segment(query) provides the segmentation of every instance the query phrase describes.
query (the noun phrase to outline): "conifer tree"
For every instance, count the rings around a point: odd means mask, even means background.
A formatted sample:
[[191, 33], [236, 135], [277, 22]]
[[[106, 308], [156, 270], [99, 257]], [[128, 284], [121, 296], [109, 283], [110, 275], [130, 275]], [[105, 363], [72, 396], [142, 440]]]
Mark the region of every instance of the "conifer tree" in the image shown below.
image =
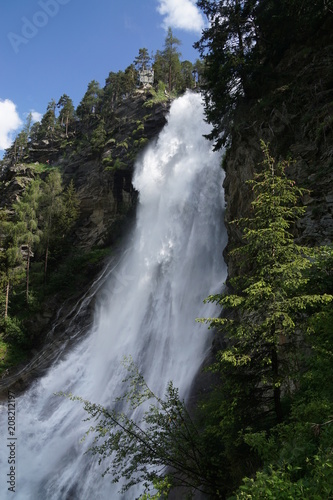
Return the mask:
[[62, 200], [61, 195], [63, 191], [62, 180], [60, 172], [56, 170], [50, 172], [46, 180], [42, 185], [42, 191], [39, 203], [39, 218], [41, 219], [42, 231], [42, 242], [45, 250], [44, 271], [44, 280], [46, 280], [47, 273], [50, 244], [54, 235], [54, 226], [55, 220], [62, 210]]
[[177, 74], [180, 72], [180, 62], [179, 58], [181, 55], [177, 48], [181, 45], [181, 41], [173, 35], [171, 27], [169, 27], [167, 35], [165, 39], [163, 54], [163, 58], [165, 59], [167, 65], [168, 75], [168, 86], [169, 92], [171, 92], [175, 83]]
[[128, 95], [132, 93], [136, 88], [138, 77], [138, 73], [133, 64], [131, 64], [125, 69], [123, 81], [123, 89], [124, 93]]
[[110, 72], [105, 82], [105, 86], [103, 90], [103, 116], [106, 120], [112, 116], [112, 111], [115, 105], [120, 98], [122, 94], [122, 81], [124, 73], [120, 70], [118, 73]]
[[[218, 364], [222, 368], [230, 364], [240, 372], [248, 370], [254, 375], [252, 390], [257, 393], [264, 394], [266, 408], [270, 397], [277, 422], [283, 421], [281, 401], [281, 387], [286, 391], [293, 374], [293, 363], [302, 338], [302, 324], [305, 313], [309, 314], [332, 300], [332, 296], [313, 292], [309, 288], [309, 270], [315, 265], [316, 249], [299, 245], [294, 240], [293, 230], [295, 223], [305, 212], [305, 207], [298, 203], [304, 191], [288, 178], [285, 172], [289, 165], [287, 161], [276, 163], [269, 153], [267, 145], [261, 143], [264, 156], [263, 169], [249, 183], [253, 190], [254, 198], [251, 204], [251, 216], [233, 221], [242, 229], [242, 245], [230, 251], [230, 256], [239, 262], [239, 268], [236, 277], [230, 280], [231, 292], [209, 296], [206, 302], [215, 302], [224, 307], [225, 317], [204, 320], [220, 331], [230, 340], [230, 347], [218, 353]], [[263, 401], [259, 405], [262, 411], [264, 406]]]
[[38, 142], [38, 138], [40, 137], [40, 133], [41, 123], [39, 122], [35, 122], [35, 123], [31, 125], [29, 137], [30, 135], [30, 140], [33, 144], [33, 142]]
[[5, 210], [0, 210], [0, 231], [1, 237], [0, 260], [0, 276], [1, 296], [3, 300], [3, 314], [5, 322], [8, 316], [10, 290], [21, 274], [19, 265], [20, 266], [22, 258], [19, 246], [17, 241], [18, 237], [15, 223], [9, 220], [8, 212]]
[[87, 90], [78, 107], [76, 111], [78, 116], [83, 122], [88, 123], [94, 117], [98, 116], [102, 103], [103, 91], [97, 81], [93, 80], [88, 84]]
[[77, 220], [78, 219], [80, 210], [79, 205], [79, 201], [74, 185], [73, 178], [69, 184], [63, 195], [62, 211], [60, 215], [60, 222], [62, 231], [64, 235], [68, 234]]
[[147, 48], [141, 48], [140, 47], [138, 56], [134, 59], [134, 65], [136, 70], [139, 71], [145, 70], [149, 69], [151, 60], [149, 53]]
[[26, 190], [20, 200], [13, 205], [16, 217], [16, 227], [18, 234], [17, 240], [20, 245], [21, 243], [21, 249], [26, 259], [26, 300], [29, 304], [29, 283], [30, 261], [33, 254], [34, 246], [39, 242], [41, 233], [38, 227], [38, 211], [41, 193], [40, 190], [40, 181], [35, 179]]
[[181, 62], [179, 80], [179, 82], [177, 86], [177, 90], [185, 91], [187, 89], [191, 89], [195, 86], [195, 82], [193, 72], [193, 66], [191, 62], [186, 60], [186, 61]]
[[153, 68], [154, 70], [154, 77], [156, 82], [160, 82], [160, 81], [167, 85], [168, 81], [168, 70], [165, 59], [162, 52], [163, 51], [157, 50], [154, 56]]
[[15, 163], [25, 160], [24, 159], [27, 148], [28, 142], [28, 136], [24, 129], [17, 136], [14, 142], [14, 157]]
[[38, 132], [40, 139], [53, 139], [55, 131], [56, 123], [55, 108], [56, 110], [56, 103], [53, 98], [48, 104], [46, 113], [43, 115]]
[[30, 137], [30, 133], [32, 125], [33, 119], [33, 118], [31, 111], [27, 116], [26, 121], [24, 128], [24, 132], [26, 133], [28, 139]]
[[255, 14], [258, 0], [222, 0], [218, 1], [208, 0], [198, 0], [198, 5], [203, 11], [209, 21], [209, 26], [203, 32], [201, 39], [194, 45], [205, 61], [204, 77], [208, 84], [204, 88], [205, 94], [206, 114], [209, 121], [214, 127], [209, 137], [216, 141], [216, 148], [219, 148], [228, 141], [232, 120], [232, 114], [238, 102], [243, 98], [251, 97], [253, 92], [252, 75], [255, 51], [258, 39], [257, 22]]
[[68, 131], [70, 123], [74, 120], [74, 107], [72, 99], [66, 94], [63, 94], [59, 100], [56, 107], [60, 108], [60, 112], [59, 115], [58, 120], [61, 126], [65, 126], [65, 133], [67, 138], [68, 136]]
[[100, 154], [105, 144], [106, 138], [105, 123], [103, 119], [99, 120], [98, 124], [91, 134], [90, 143], [92, 151], [95, 154]]

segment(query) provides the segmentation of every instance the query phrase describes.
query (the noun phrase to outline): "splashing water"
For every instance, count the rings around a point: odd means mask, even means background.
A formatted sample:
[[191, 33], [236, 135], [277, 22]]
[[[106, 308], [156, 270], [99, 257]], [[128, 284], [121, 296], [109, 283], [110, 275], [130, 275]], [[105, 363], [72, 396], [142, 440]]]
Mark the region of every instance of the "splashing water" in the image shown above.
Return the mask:
[[[172, 103], [167, 123], [156, 142], [148, 147], [136, 165], [133, 183], [140, 194], [136, 225], [126, 250], [104, 288], [96, 309], [94, 326], [86, 337], [51, 367], [46, 375], [34, 382], [29, 390], [17, 400], [16, 493], [9, 492], [6, 475], [9, 471], [6, 432], [0, 444], [1, 452], [0, 486], [1, 498], [14, 498], [20, 500], [104, 500], [136, 497], [132, 491], [123, 496], [117, 493], [120, 487], [112, 484], [108, 475], [102, 478], [103, 465], [98, 466], [96, 458], [84, 454], [88, 445], [79, 443], [89, 424], [83, 421], [86, 415], [80, 404], [53, 395], [57, 391], [71, 392], [91, 401], [108, 405], [123, 391], [121, 382], [124, 376], [121, 364], [124, 355], [131, 355], [155, 393], [162, 397], [169, 379], [180, 389], [180, 396], [186, 399], [192, 382], [211, 344], [211, 334], [194, 320], [199, 316], [212, 316], [217, 313], [214, 305], [202, 305], [205, 297], [220, 290], [227, 273], [221, 255], [227, 236], [222, 222], [223, 214], [222, 172], [220, 166], [221, 155], [213, 152], [211, 144], [202, 136], [210, 132], [203, 115], [202, 99], [199, 94], [188, 93]], [[2, 407], [1, 429], [6, 429], [6, 407]]]

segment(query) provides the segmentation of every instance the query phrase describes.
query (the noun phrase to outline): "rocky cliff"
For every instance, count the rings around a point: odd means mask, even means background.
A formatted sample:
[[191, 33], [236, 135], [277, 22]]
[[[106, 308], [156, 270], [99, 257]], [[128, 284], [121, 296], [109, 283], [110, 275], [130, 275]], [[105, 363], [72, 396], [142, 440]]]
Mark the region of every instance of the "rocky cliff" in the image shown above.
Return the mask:
[[[80, 203], [80, 216], [75, 229], [75, 245], [85, 248], [91, 248], [95, 246], [104, 246], [115, 241], [126, 219], [134, 207], [137, 197], [131, 182], [135, 160], [148, 142], [157, 135], [166, 123], [166, 117], [170, 104], [170, 100], [154, 103], [149, 91], [140, 90], [119, 102], [113, 111], [109, 122], [106, 143], [96, 151], [81, 139], [82, 133], [78, 129], [63, 146], [61, 139], [51, 141], [45, 140], [32, 144], [25, 162], [14, 163], [8, 160], [3, 162], [0, 189], [0, 205], [8, 207], [34, 178], [39, 174], [38, 164], [56, 165], [61, 169], [65, 184], [73, 179]], [[47, 176], [47, 171], [41, 174], [42, 179]]]
[[[88, 255], [93, 249], [114, 248], [112, 260], [118, 257], [117, 243], [133, 217], [137, 200], [137, 193], [131, 183], [135, 161], [148, 143], [156, 137], [165, 124], [171, 101], [167, 98], [162, 102], [155, 102], [149, 90], [139, 90], [118, 103], [113, 110], [109, 121], [106, 138], [98, 149], [85, 142], [82, 134], [79, 129], [66, 140], [50, 141], [45, 140], [31, 144], [28, 157], [22, 162], [14, 162], [7, 158], [2, 163], [0, 190], [0, 208], [10, 212], [12, 203], [16, 201], [33, 179], [40, 178], [44, 181], [48, 175], [48, 166], [60, 169], [65, 186], [73, 181], [79, 201], [79, 217], [70, 236], [72, 250], [71, 254]], [[108, 272], [107, 263], [111, 258], [103, 259], [103, 250], [100, 257], [86, 260], [77, 271], [80, 275], [77, 286], [68, 295], [61, 290], [45, 297], [39, 311], [31, 313], [25, 322], [31, 346], [27, 356], [27, 360], [17, 366], [4, 370], [0, 384], [0, 390], [15, 384], [17, 390], [25, 387], [29, 381], [44, 369], [59, 352], [65, 348], [72, 335], [76, 338], [75, 330], [85, 332], [92, 320], [94, 296]]]
[[[261, 139], [270, 144], [270, 152], [277, 160], [292, 159], [290, 170], [287, 175], [297, 182], [298, 186], [308, 189], [311, 193], [303, 198], [303, 203], [308, 207], [305, 216], [298, 225], [296, 237], [306, 244], [314, 245], [331, 243], [333, 234], [333, 48], [331, 31], [328, 24], [305, 45], [291, 47], [274, 70], [267, 95], [258, 100], [247, 101], [239, 107], [235, 121], [231, 145], [227, 151], [224, 161], [226, 175], [224, 184], [226, 200], [226, 223], [236, 218], [247, 216], [251, 199], [251, 191], [246, 182], [260, 166], [263, 159], [260, 144]], [[230, 248], [240, 240], [236, 226], [227, 224]], [[230, 277], [235, 272], [234, 263], [227, 257]]]
[[[295, 237], [302, 244], [314, 245], [331, 244], [333, 236], [333, 43], [331, 30], [328, 24], [303, 46], [294, 46], [289, 49], [271, 75], [271, 80], [268, 86], [270, 90], [260, 99], [247, 100], [238, 107], [233, 126], [233, 133], [223, 159], [225, 199], [226, 203], [225, 222], [228, 235], [228, 244], [224, 251], [224, 256], [228, 266], [228, 279], [237, 276], [238, 270], [237, 262], [230, 257], [229, 251], [241, 242], [241, 233], [236, 224], [228, 224], [232, 220], [248, 216], [252, 199], [252, 192], [247, 182], [258, 171], [263, 160], [260, 144], [261, 139], [270, 145], [270, 153], [278, 160], [291, 159], [290, 170], [286, 174], [300, 186], [310, 191], [302, 200], [307, 209], [304, 217], [298, 222]], [[214, 376], [206, 372], [200, 372], [193, 385], [192, 397], [194, 406], [200, 393], [205, 393], [214, 383]], [[211, 351], [204, 362], [204, 366], [210, 366], [214, 361], [215, 352], [226, 347], [224, 335], [215, 336]]]
[[84, 247], [102, 246], [113, 243], [122, 230], [128, 216], [135, 206], [137, 195], [131, 184], [134, 164], [136, 159], [146, 144], [158, 134], [165, 124], [170, 101], [144, 106], [149, 102], [150, 94], [143, 91], [137, 91], [137, 93], [120, 102], [116, 108], [108, 135], [109, 139], [98, 157], [93, 157], [85, 150], [72, 161], [63, 160], [65, 178], [74, 180], [80, 202], [80, 219], [77, 226], [76, 235], [80, 245]]

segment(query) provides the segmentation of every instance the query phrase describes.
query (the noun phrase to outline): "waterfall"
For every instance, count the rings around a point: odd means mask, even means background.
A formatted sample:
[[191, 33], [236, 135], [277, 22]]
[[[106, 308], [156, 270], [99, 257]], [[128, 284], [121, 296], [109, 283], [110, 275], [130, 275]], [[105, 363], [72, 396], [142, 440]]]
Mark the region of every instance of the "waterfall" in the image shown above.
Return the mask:
[[21, 500], [104, 500], [136, 498], [130, 491], [125, 497], [117, 493], [120, 487], [112, 484], [110, 476], [100, 477], [104, 470], [95, 458], [84, 454], [88, 444], [79, 442], [90, 424], [83, 421], [86, 416], [80, 404], [54, 395], [55, 391], [71, 392], [93, 402], [109, 405], [121, 393], [124, 374], [121, 363], [124, 355], [131, 355], [154, 392], [162, 397], [169, 379], [180, 389], [180, 396], [186, 400], [191, 384], [212, 342], [212, 334], [202, 325], [195, 322], [196, 317], [217, 315], [216, 305], [203, 305], [203, 299], [208, 295], [219, 291], [227, 274], [221, 253], [227, 236], [223, 224], [223, 206], [221, 155], [212, 151], [212, 145], [202, 136], [210, 131], [204, 119], [202, 99], [199, 94], [189, 92], [172, 103], [167, 123], [156, 141], [149, 145], [136, 164], [133, 183], [139, 194], [136, 224], [119, 261], [110, 275], [97, 301], [94, 323], [89, 334], [66, 353], [16, 401], [17, 421], [16, 494], [7, 491], [6, 475], [9, 470], [6, 442], [6, 406], [2, 407], [1, 422], [2, 431], [0, 483], [1, 499], [13, 498]]

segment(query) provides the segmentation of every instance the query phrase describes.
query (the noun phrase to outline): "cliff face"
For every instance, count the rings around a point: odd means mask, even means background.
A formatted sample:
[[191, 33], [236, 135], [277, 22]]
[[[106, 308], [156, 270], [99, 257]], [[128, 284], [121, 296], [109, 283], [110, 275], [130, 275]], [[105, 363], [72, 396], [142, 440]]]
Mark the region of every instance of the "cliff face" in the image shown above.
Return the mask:
[[135, 205], [137, 197], [131, 182], [135, 160], [145, 146], [152, 138], [156, 137], [165, 124], [170, 102], [168, 101], [154, 105], [150, 107], [144, 107], [150, 95], [142, 91], [122, 101], [115, 109], [110, 133], [111, 137], [97, 158], [87, 156], [84, 150], [82, 154], [83, 158], [77, 157], [72, 161], [63, 160], [64, 164], [64, 177], [73, 179], [80, 201], [80, 219], [75, 233], [80, 246], [87, 248], [94, 246], [104, 246], [109, 243], [113, 243], [119, 234], [128, 214], [130, 214]]
[[[260, 166], [263, 156], [260, 147], [260, 138], [270, 145], [270, 152], [277, 160], [292, 159], [292, 164], [287, 174], [299, 186], [310, 190], [310, 194], [304, 197], [303, 203], [308, 207], [304, 218], [299, 222], [296, 235], [303, 243], [313, 245], [326, 244], [332, 241], [333, 229], [333, 50], [331, 30], [327, 26], [303, 47], [291, 47], [275, 69], [270, 91], [262, 99], [245, 103], [239, 109], [236, 117], [231, 146], [228, 150], [224, 162], [225, 171], [226, 222], [248, 215], [251, 198], [251, 192], [246, 182]], [[235, 225], [227, 225], [229, 239], [228, 250], [239, 241], [240, 236]], [[227, 257], [230, 277], [235, 273], [235, 266], [231, 259]]]
[[[138, 195], [131, 184], [135, 161], [149, 141], [158, 135], [165, 124], [171, 101], [153, 102], [149, 91], [138, 91], [120, 102], [112, 111], [107, 127], [106, 138], [98, 148], [92, 148], [92, 141], [85, 140], [84, 134], [79, 129], [62, 144], [45, 140], [30, 145], [29, 155], [24, 162], [10, 162], [9, 158], [2, 162], [2, 169], [0, 177], [0, 207], [10, 213], [12, 204], [17, 200], [33, 179], [40, 178], [44, 181], [48, 175], [48, 165], [60, 169], [65, 186], [73, 181], [79, 203], [80, 215], [70, 235], [71, 253], [69, 257], [77, 255], [88, 255], [78, 270], [78, 283], [72, 283], [70, 292], [60, 289], [44, 297], [37, 312], [30, 311], [29, 316], [24, 321], [30, 344], [27, 353], [27, 361], [19, 365], [5, 370], [0, 381], [0, 394], [6, 388], [14, 384], [17, 390], [22, 389], [49, 364], [59, 351], [64, 349], [73, 333], [77, 338], [77, 331], [86, 332], [92, 320], [95, 293], [108, 273], [103, 251], [99, 255], [97, 259], [89, 257], [91, 250], [110, 248], [124, 232], [133, 215]], [[84, 131], [87, 137], [92, 139], [96, 123]], [[114, 247], [112, 259], [117, 259], [119, 251]], [[64, 264], [60, 257], [56, 267]]]
[[[1, 196], [0, 207], [8, 207], [15, 201], [32, 179], [36, 178], [39, 163], [60, 166], [65, 184], [73, 180], [80, 203], [80, 216], [75, 229], [75, 245], [88, 249], [95, 246], [105, 246], [115, 241], [127, 216], [134, 208], [137, 198], [131, 182], [135, 160], [148, 142], [158, 134], [165, 124], [170, 104], [169, 100], [159, 103], [149, 103], [151, 96], [149, 91], [138, 91], [121, 101], [112, 112], [108, 125], [108, 141], [97, 150], [80, 137], [80, 131], [75, 132], [66, 146], [62, 148], [60, 139], [52, 141], [44, 140], [31, 145], [26, 163], [11, 164], [5, 160], [1, 176], [0, 191]], [[44, 179], [48, 172], [44, 172], [40, 176]], [[92, 134], [90, 129], [86, 135]]]

